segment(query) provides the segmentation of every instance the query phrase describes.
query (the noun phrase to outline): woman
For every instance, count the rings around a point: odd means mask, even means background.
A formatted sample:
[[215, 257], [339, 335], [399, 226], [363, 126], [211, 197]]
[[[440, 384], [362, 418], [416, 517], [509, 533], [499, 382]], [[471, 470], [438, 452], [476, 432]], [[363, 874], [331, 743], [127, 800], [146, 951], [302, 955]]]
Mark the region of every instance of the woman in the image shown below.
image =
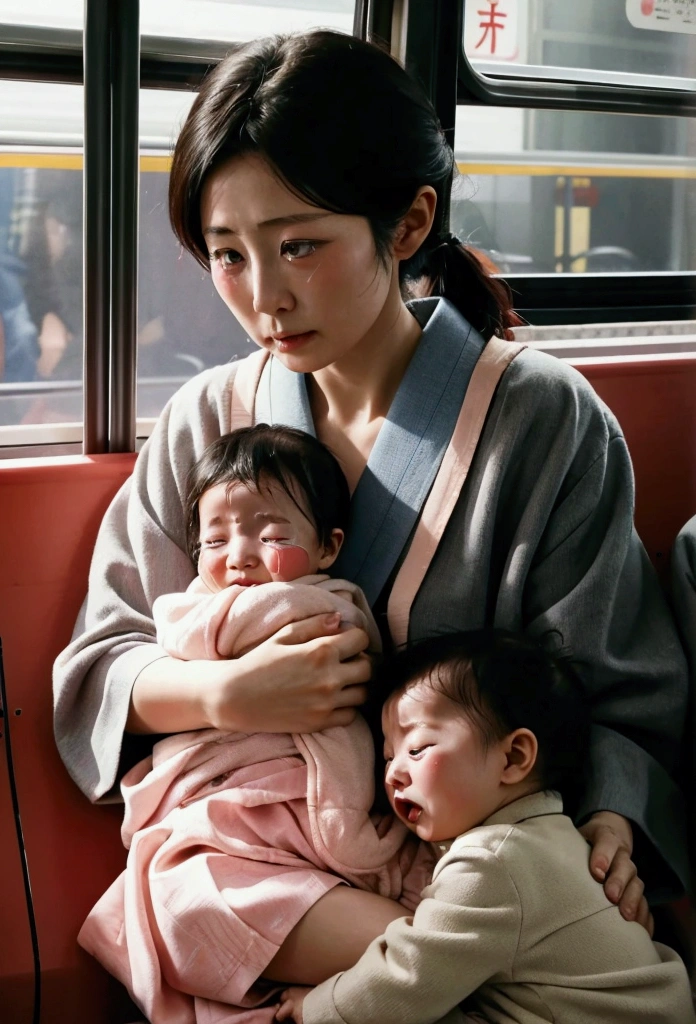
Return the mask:
[[[260, 365], [250, 417], [312, 430], [338, 455], [353, 491], [351, 531], [335, 572], [363, 586], [384, 628], [395, 578], [418, 531], [419, 518], [458, 421], [470, 379], [491, 336], [506, 337], [516, 321], [505, 291], [446, 230], [453, 161], [431, 106], [399, 65], [373, 46], [327, 31], [250, 43], [222, 62], [202, 87], [176, 145], [170, 181], [170, 216], [179, 241], [210, 271], [219, 294], [256, 344], [272, 356]], [[626, 915], [650, 927], [649, 913], [631, 855], [635, 846], [641, 874], [662, 891], [677, 892], [685, 875], [678, 794], [669, 776], [683, 724], [686, 678], [683, 656], [645, 553], [632, 529], [633, 490], [629, 458], [617, 423], [577, 372], [540, 352], [515, 352], [493, 396], [466, 480], [407, 612], [409, 637], [489, 625], [538, 634], [556, 630], [584, 668], [595, 724], [588, 759], [589, 781], [578, 822], [592, 847], [591, 869]], [[315, 618], [290, 626], [236, 662], [177, 662], [154, 645], [151, 606], [158, 594], [185, 589], [195, 573], [188, 559], [181, 508], [186, 472], [208, 443], [230, 428], [240, 364], [209, 370], [184, 386], [167, 406], [129, 481], [107, 512], [92, 565], [89, 594], [71, 643], [56, 668], [56, 735], [63, 757], [77, 782], [93, 800], [109, 794], [122, 771], [160, 734], [212, 726], [241, 731], [310, 731], [349, 721], [367, 694], [366, 636], [357, 629], [341, 634]], [[312, 949], [304, 942], [303, 919], [277, 954], [271, 977], [298, 981]], [[343, 929], [348, 912], [329, 912], [326, 894], [305, 917], [314, 927]], [[400, 287], [409, 282], [433, 297], [405, 305]], [[357, 950], [377, 933], [355, 921]]]

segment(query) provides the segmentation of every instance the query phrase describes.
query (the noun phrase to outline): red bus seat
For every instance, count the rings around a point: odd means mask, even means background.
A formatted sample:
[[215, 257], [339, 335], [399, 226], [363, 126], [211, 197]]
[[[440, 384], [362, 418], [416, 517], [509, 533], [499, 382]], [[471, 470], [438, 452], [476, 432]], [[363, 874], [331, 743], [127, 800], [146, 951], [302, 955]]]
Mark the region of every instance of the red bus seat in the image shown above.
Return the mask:
[[[119, 836], [121, 808], [91, 806], [66, 773], [55, 747], [52, 726], [51, 665], [69, 639], [85, 591], [91, 554], [100, 520], [114, 493], [132, 471], [133, 455], [9, 461], [0, 464], [0, 635], [2, 641], [13, 760], [35, 911], [42, 975], [42, 1024], [117, 1022], [121, 990], [92, 959], [77, 946], [75, 939], [79, 926], [94, 902], [121, 870], [126, 857]], [[5, 750], [0, 753], [0, 874], [2, 921], [0, 929], [0, 1018], [10, 1024], [31, 1024], [33, 999], [33, 962], [26, 904], [12, 810]]]
[[676, 535], [687, 520], [696, 513], [696, 357], [663, 357], [658, 359], [591, 363], [577, 366], [617, 417], [627, 441], [636, 477], [636, 526], [650, 557], [663, 578], [667, 571], [669, 551]]
[[[87, 1024], [117, 1024], [124, 1019], [114, 1001], [119, 991], [96, 963], [78, 948], [75, 937], [88, 910], [123, 867], [125, 856], [119, 839], [120, 807], [91, 806], [68, 777], [55, 750], [51, 717], [51, 665], [68, 640], [86, 587], [90, 557], [99, 522], [113, 493], [132, 470], [134, 455], [0, 462], [0, 636], [3, 642], [13, 756], [36, 915], [42, 970], [42, 1024], [83, 1021]], [[696, 360], [678, 359], [584, 365], [579, 367], [621, 421], [631, 451], [637, 479], [637, 525], [655, 564], [663, 566], [673, 537], [696, 508]], [[0, 931], [0, 1005], [3, 1019], [14, 1024], [31, 1024], [33, 978], [32, 953], [4, 753], [0, 751], [0, 877], [2, 924]]]

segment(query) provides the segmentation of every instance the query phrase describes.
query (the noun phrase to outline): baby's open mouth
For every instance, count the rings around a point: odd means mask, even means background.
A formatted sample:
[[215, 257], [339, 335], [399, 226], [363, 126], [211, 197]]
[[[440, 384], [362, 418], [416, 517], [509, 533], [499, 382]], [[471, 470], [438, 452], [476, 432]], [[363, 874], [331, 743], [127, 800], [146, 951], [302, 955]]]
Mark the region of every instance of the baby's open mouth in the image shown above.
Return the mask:
[[395, 796], [394, 800], [395, 804], [395, 808], [400, 816], [411, 823], [417, 822], [422, 813], [422, 808], [418, 805], [411, 801], [402, 797]]

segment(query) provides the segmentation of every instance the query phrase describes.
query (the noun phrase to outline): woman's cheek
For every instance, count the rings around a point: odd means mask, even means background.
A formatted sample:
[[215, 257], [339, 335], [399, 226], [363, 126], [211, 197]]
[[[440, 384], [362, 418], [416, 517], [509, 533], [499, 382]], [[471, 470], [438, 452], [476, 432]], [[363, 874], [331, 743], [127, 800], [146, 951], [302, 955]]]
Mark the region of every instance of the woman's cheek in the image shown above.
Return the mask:
[[213, 286], [227, 306], [236, 316], [243, 315], [242, 300], [243, 294], [235, 275], [221, 265], [219, 261], [215, 261], [211, 266], [211, 275]]

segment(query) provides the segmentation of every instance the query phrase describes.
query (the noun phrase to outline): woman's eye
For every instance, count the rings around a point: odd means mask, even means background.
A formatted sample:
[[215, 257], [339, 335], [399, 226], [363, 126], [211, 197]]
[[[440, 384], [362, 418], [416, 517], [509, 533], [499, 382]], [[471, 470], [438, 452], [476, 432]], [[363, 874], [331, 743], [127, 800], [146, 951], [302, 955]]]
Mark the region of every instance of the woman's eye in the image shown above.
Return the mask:
[[290, 261], [312, 255], [317, 250], [317, 243], [307, 240], [285, 241], [281, 247], [281, 254]]
[[202, 548], [212, 548], [220, 546], [224, 543], [223, 539], [212, 539], [206, 540], [202, 542]]
[[409, 756], [416, 757], [422, 754], [427, 748], [430, 744], [428, 744], [415, 748], [409, 749]]
[[224, 250], [215, 250], [209, 254], [211, 262], [218, 262], [224, 268], [229, 268], [238, 266], [243, 260], [242, 254], [232, 249], [226, 249]]
[[274, 537], [261, 537], [262, 543], [267, 544], [282, 544], [287, 542], [287, 538], [281, 537]]

